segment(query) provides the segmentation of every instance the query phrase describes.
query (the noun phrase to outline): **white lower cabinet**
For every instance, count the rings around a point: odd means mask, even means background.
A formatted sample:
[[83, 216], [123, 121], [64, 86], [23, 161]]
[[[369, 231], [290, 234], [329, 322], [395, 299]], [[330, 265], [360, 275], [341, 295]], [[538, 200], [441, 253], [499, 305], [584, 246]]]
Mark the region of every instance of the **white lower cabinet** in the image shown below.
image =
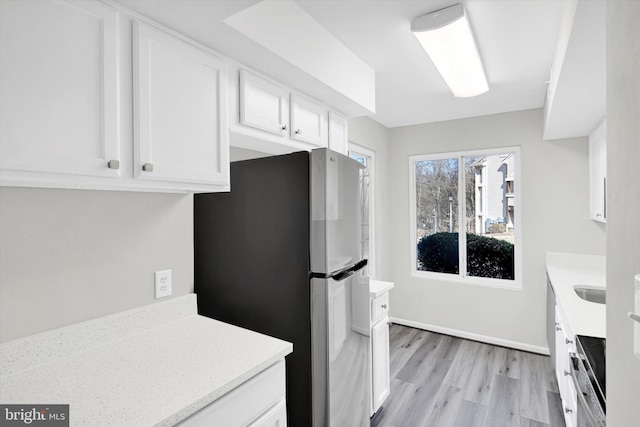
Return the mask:
[[566, 427], [578, 427], [577, 412], [577, 392], [574, 383], [570, 379], [566, 384], [566, 394], [567, 398], [562, 401], [563, 403], [562, 408]]
[[571, 353], [575, 353], [575, 337], [570, 330], [567, 322], [564, 318], [556, 305], [555, 310], [555, 331], [556, 329], [555, 356], [556, 364], [555, 369], [562, 405], [563, 413], [565, 420], [566, 427], [575, 427], [577, 424], [577, 395], [571, 373]]
[[390, 376], [389, 353], [389, 318], [385, 317], [372, 327], [372, 398], [374, 413], [381, 408], [383, 403], [390, 393]]
[[266, 413], [250, 425], [250, 427], [284, 427], [287, 425], [286, 418], [286, 402], [283, 400], [278, 403]]
[[[371, 407], [371, 416], [379, 411], [390, 392], [390, 365], [389, 342], [389, 318], [388, 314], [389, 304], [389, 297], [388, 290], [376, 296], [371, 298], [371, 388], [372, 392]], [[393, 285], [389, 282], [377, 282], [391, 285], [390, 289]], [[377, 285], [371, 284], [372, 287]]]
[[285, 368], [285, 361], [281, 360], [267, 369], [216, 400], [179, 424], [180, 427], [210, 427], [214, 426], [235, 427], [286, 427]]

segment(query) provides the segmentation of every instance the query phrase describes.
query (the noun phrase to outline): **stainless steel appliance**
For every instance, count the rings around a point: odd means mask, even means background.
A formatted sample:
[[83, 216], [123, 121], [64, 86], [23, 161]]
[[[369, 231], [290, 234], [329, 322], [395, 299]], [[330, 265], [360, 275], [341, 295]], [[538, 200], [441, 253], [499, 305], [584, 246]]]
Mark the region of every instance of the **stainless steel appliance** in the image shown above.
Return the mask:
[[370, 386], [369, 357], [369, 283], [366, 271], [368, 244], [367, 178], [362, 165], [346, 156], [326, 149], [231, 163], [231, 193], [199, 194], [194, 196], [195, 289], [200, 314], [293, 342], [293, 353], [287, 357], [287, 398], [288, 426], [357, 427], [369, 425]]
[[576, 338], [576, 354], [571, 357], [571, 372], [577, 395], [578, 406], [577, 411], [577, 427], [606, 427], [606, 407], [605, 384], [606, 380], [605, 369], [605, 355], [606, 339], [579, 335]]

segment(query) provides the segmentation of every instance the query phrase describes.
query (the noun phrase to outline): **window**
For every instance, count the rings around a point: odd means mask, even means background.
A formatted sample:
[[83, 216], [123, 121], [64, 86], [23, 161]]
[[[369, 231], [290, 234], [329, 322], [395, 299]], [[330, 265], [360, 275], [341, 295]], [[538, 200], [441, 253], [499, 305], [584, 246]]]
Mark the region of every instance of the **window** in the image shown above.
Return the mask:
[[520, 283], [521, 252], [518, 203], [519, 193], [519, 147], [501, 149], [410, 157], [412, 222], [411, 229], [412, 267], [415, 275], [444, 278], [492, 286], [518, 287]]
[[369, 224], [367, 224], [363, 233], [365, 242], [368, 243], [368, 274], [371, 278], [375, 278], [375, 196], [375, 152], [360, 146], [349, 143], [349, 156], [367, 167], [365, 177], [368, 182], [368, 193], [365, 199], [367, 205], [362, 208], [368, 211]]

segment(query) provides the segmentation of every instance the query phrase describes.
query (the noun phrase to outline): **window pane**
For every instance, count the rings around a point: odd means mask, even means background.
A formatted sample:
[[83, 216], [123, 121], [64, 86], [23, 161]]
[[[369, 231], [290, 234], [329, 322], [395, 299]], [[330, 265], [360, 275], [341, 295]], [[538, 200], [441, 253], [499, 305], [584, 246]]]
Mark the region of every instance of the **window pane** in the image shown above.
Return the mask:
[[349, 151], [349, 156], [353, 159], [357, 161], [365, 166], [368, 166], [368, 156], [354, 152], [355, 151]]
[[515, 210], [514, 187], [515, 165], [513, 153], [506, 153], [487, 156], [464, 157], [465, 171], [465, 186], [467, 242], [467, 275], [472, 276], [514, 280], [515, 275], [514, 270], [514, 241], [515, 231], [514, 216]]
[[418, 270], [455, 274], [459, 273], [458, 224], [457, 198], [458, 190], [458, 158], [436, 160], [415, 161], [416, 207], [416, 224], [417, 258], [416, 265]]
[[374, 222], [374, 209], [373, 202], [374, 186], [373, 177], [374, 173], [373, 168], [374, 163], [373, 156], [349, 149], [349, 157], [355, 160], [365, 166], [361, 171], [361, 175], [363, 196], [362, 200], [363, 204], [361, 207], [363, 213], [362, 217], [368, 219], [362, 223], [362, 253], [364, 258], [369, 260], [367, 268], [361, 270], [361, 276], [375, 277], [375, 241], [373, 232]]
[[[361, 200], [362, 206], [360, 207], [362, 212], [361, 217], [363, 220], [361, 226], [362, 227], [361, 232], [362, 237], [361, 248], [361, 253], [364, 258], [370, 260], [370, 221], [371, 215], [370, 172], [367, 166], [366, 168], [361, 169], [360, 174], [362, 196]], [[362, 275], [369, 275], [367, 269], [362, 269]]]

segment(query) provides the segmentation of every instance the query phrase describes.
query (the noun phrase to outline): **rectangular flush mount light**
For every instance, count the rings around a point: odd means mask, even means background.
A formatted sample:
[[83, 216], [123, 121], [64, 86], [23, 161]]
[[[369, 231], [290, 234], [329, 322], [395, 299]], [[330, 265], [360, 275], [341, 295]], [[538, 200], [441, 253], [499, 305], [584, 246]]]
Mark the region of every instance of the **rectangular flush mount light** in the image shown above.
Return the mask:
[[469, 22], [462, 4], [458, 4], [415, 18], [411, 23], [411, 29], [429, 56], [451, 90], [456, 97], [472, 97], [488, 91], [488, 84]]

